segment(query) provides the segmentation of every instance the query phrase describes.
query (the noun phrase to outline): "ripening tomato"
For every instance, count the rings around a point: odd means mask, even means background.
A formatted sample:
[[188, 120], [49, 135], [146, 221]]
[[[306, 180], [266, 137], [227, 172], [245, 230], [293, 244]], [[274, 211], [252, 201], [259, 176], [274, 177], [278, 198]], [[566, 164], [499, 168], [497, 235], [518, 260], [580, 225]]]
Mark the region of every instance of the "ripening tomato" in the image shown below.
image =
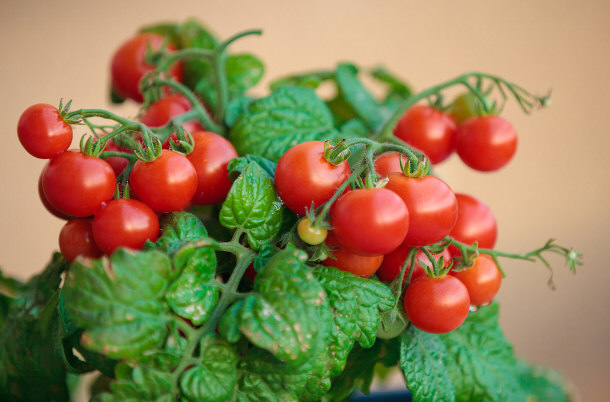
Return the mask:
[[405, 311], [410, 321], [416, 328], [429, 333], [439, 334], [451, 332], [459, 327], [466, 320], [470, 306], [470, 300], [467, 288], [455, 277], [448, 275], [436, 278], [423, 275], [412, 281], [405, 291], [404, 300]]
[[488, 115], [480, 117], [474, 117], [461, 124], [457, 131], [456, 150], [463, 162], [470, 167], [479, 171], [492, 171], [500, 169], [508, 163], [512, 158], [516, 151], [517, 145], [517, 134], [514, 128], [510, 122], [500, 116], [494, 115]]
[[344, 194], [334, 203], [330, 221], [336, 239], [347, 249], [356, 254], [372, 256], [386, 254], [397, 248], [403, 241], [409, 229], [409, 212], [402, 199], [395, 192], [382, 188], [369, 188], [367, 189], [357, 189]]
[[331, 266], [358, 276], [368, 278], [376, 272], [380, 265], [383, 259], [383, 255], [375, 256], [364, 256], [352, 253], [340, 244], [334, 236], [333, 232], [329, 231], [325, 242], [327, 246], [336, 249], [331, 251], [335, 258], [328, 258], [321, 262], [325, 266]]
[[465, 92], [456, 97], [452, 103], [448, 112], [454, 118], [458, 125], [463, 123], [470, 118], [479, 116], [479, 112], [481, 108], [480, 101], [474, 93], [470, 92]]
[[93, 215], [103, 202], [107, 202], [113, 198], [116, 188], [116, 177], [112, 168], [106, 161], [95, 157], [85, 155], [78, 151], [68, 150], [53, 157], [47, 164], [42, 173], [42, 185], [44, 194], [51, 205], [60, 212], [75, 217], [87, 217]]
[[313, 203], [314, 209], [330, 199], [338, 188], [350, 176], [350, 168], [347, 161], [342, 162], [337, 165], [333, 165], [324, 158], [324, 143], [320, 141], [308, 141], [296, 145], [288, 150], [278, 161], [275, 173], [275, 186], [279, 196], [287, 207], [297, 214], [303, 216], [306, 210], [311, 208]]
[[[399, 275], [411, 248], [402, 246], [392, 252], [385, 255], [382, 263], [376, 274], [382, 282], [393, 282]], [[426, 266], [432, 268], [432, 265], [427, 255], [419, 248], [416, 253], [415, 260], [411, 281], [418, 277], [426, 274], [422, 262]], [[443, 259], [443, 267], [448, 267], [451, 262], [451, 255], [448, 249], [446, 249], [441, 253], [434, 256], [436, 261], [439, 261], [442, 256]], [[405, 273], [404, 282], [408, 279], [410, 267], [410, 262], [407, 266]]]
[[[117, 94], [123, 97], [132, 99], [138, 102], [143, 102], [143, 97], [139, 89], [139, 84], [142, 77], [148, 72], [152, 71], [154, 67], [146, 63], [145, 59], [148, 46], [154, 51], [159, 51], [164, 43], [168, 50], [175, 50], [174, 46], [166, 41], [162, 35], [151, 33], [143, 33], [135, 36], [123, 43], [113, 56], [111, 66], [112, 87]], [[182, 67], [180, 63], [175, 63], [169, 68], [169, 75], [178, 81], [182, 81]]]
[[[495, 244], [497, 236], [497, 224], [494, 216], [489, 207], [477, 199], [469, 195], [457, 193], [456, 196], [458, 207], [458, 215], [455, 225], [449, 235], [459, 242], [471, 245], [476, 241], [479, 248], [493, 248]], [[451, 250], [453, 255], [459, 255], [459, 250], [452, 246]]]
[[429, 157], [431, 163], [434, 164], [440, 163], [451, 155], [455, 148], [455, 137], [457, 125], [451, 116], [431, 106], [425, 105], [415, 105], [407, 110], [398, 122], [394, 130], [394, 135], [422, 152]]
[[299, 221], [297, 228], [297, 232], [301, 240], [306, 243], [312, 245], [316, 245], [320, 244], [324, 242], [328, 234], [327, 228], [318, 227], [313, 225], [309, 218], [304, 218]]
[[103, 253], [98, 247], [94, 240], [92, 229], [92, 219], [76, 219], [69, 221], [64, 225], [59, 234], [59, 247], [62, 254], [68, 262], [72, 262], [79, 256], [90, 258], [97, 258], [101, 257]]
[[98, 210], [93, 218], [92, 231], [96, 243], [103, 252], [110, 255], [114, 250], [120, 247], [124, 247], [134, 249], [141, 249], [146, 240], [154, 241], [157, 239], [159, 231], [159, 222], [156, 213], [148, 206], [140, 201], [132, 199], [116, 199], [111, 201]]
[[[185, 113], [191, 109], [191, 105], [187, 98], [183, 95], [169, 95], [154, 102], [145, 112], [140, 119], [140, 121], [150, 127], [161, 127], [167, 124], [172, 118]], [[193, 120], [184, 123], [182, 127], [191, 134], [197, 131], [202, 131], [203, 129], [197, 121]], [[170, 144], [170, 139], [176, 139], [175, 133], [172, 133], [168, 139], [163, 145], [164, 148], [168, 148]]]
[[151, 162], [146, 162], [139, 160], [135, 163], [130, 174], [130, 187], [136, 197], [156, 211], [161, 212], [168, 212], [181, 210], [189, 204], [197, 188], [197, 172], [187, 157], [171, 150], [163, 149], [160, 156]]
[[403, 244], [410, 247], [428, 245], [438, 242], [448, 235], [455, 224], [457, 217], [457, 201], [454, 193], [444, 181], [434, 176], [426, 176], [418, 178], [412, 178], [400, 173], [391, 173], [385, 188], [394, 192], [402, 198], [409, 212], [409, 228]]
[[22, 114], [18, 122], [17, 131], [19, 140], [28, 153], [35, 157], [43, 159], [48, 159], [68, 149], [72, 141], [73, 134], [72, 127], [61, 118], [58, 109], [51, 105], [42, 103], [29, 106]]
[[209, 205], [217, 203], [225, 199], [232, 185], [228, 175], [227, 164], [238, 155], [231, 142], [219, 135], [211, 132], [200, 131], [192, 134], [194, 145], [193, 151], [186, 156], [195, 168], [198, 179], [197, 189], [192, 199], [193, 203], [199, 205]]
[[480, 254], [474, 261], [472, 266], [461, 271], [450, 273], [464, 284], [468, 291], [470, 299], [470, 303], [475, 306], [487, 305], [492, 302], [498, 291], [501, 285], [502, 277], [500, 270], [491, 256], [484, 254]]
[[403, 166], [408, 163], [408, 158], [404, 155], [397, 152], [387, 152], [380, 155], [375, 159], [374, 164], [376, 173], [382, 177], [386, 176], [393, 172], [401, 173], [402, 171], [400, 163], [400, 159], [402, 159]]

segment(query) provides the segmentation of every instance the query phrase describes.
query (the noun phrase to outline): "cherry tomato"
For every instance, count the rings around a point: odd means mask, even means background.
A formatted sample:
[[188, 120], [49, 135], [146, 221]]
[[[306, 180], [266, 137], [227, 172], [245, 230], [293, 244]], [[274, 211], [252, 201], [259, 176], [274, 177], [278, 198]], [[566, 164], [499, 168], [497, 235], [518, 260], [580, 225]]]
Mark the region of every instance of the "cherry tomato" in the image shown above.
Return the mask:
[[92, 229], [95, 242], [104, 253], [111, 254], [116, 248], [123, 247], [134, 249], [141, 249], [146, 240], [154, 241], [157, 239], [159, 231], [159, 223], [158, 218], [154, 211], [148, 206], [142, 202], [132, 199], [114, 199], [97, 211], [93, 219]]
[[434, 176], [426, 176], [418, 178], [412, 178], [399, 173], [392, 173], [388, 176], [389, 180], [385, 188], [394, 192], [402, 198], [409, 212], [409, 229], [403, 243], [408, 246], [424, 246], [438, 242], [448, 235], [455, 224], [457, 217], [457, 201], [455, 195], [448, 185], [440, 179]]
[[46, 196], [42, 187], [42, 174], [40, 174], [38, 182], [38, 191], [39, 197], [43, 205], [47, 210], [50, 213], [56, 217], [63, 220], [69, 220], [74, 218], [65, 214], [58, 210], [50, 204]]
[[333, 165], [324, 158], [324, 143], [320, 141], [309, 141], [297, 145], [289, 149], [278, 161], [275, 173], [275, 185], [278, 195], [289, 209], [301, 216], [305, 215], [305, 210], [311, 208], [313, 203], [315, 209], [330, 199], [338, 188], [350, 175], [350, 170], [347, 160], [337, 165]]
[[367, 278], [374, 274], [379, 267], [383, 259], [383, 255], [375, 256], [364, 256], [352, 253], [343, 247], [334, 236], [333, 232], [329, 232], [325, 243], [329, 247], [336, 248], [336, 250], [331, 251], [335, 258], [328, 258], [321, 262], [325, 266], [331, 266], [356, 275]]
[[337, 240], [348, 250], [356, 254], [372, 256], [386, 254], [397, 248], [403, 241], [409, 229], [409, 212], [402, 199], [395, 192], [382, 188], [369, 188], [350, 191], [340, 197], [334, 204], [330, 222]]
[[28, 153], [35, 157], [43, 159], [48, 159], [68, 149], [72, 141], [73, 134], [72, 127], [61, 118], [58, 109], [52, 105], [40, 103], [30, 106], [23, 112], [18, 122], [17, 131], [19, 140]]
[[78, 151], [68, 150], [52, 158], [45, 167], [42, 173], [42, 185], [45, 196], [51, 205], [60, 212], [75, 217], [87, 217], [93, 215], [103, 202], [111, 200], [115, 194], [116, 184], [116, 177], [112, 168], [106, 161], [95, 157], [85, 155]]
[[[450, 233], [451, 237], [460, 242], [471, 245], [477, 240], [479, 248], [493, 248], [495, 244], [497, 236], [497, 223], [489, 207], [474, 197], [464, 194], [457, 193], [456, 196], [458, 207], [458, 215], [456, 223]], [[460, 253], [456, 247], [451, 246], [451, 251], [453, 255], [459, 255]]]
[[191, 162], [183, 155], [167, 149], [163, 149], [160, 156], [150, 163], [139, 160], [135, 163], [130, 174], [130, 187], [137, 198], [158, 212], [169, 212], [183, 209], [189, 204], [197, 188], [197, 173]]
[[[129, 163], [128, 159], [121, 157], [111, 157], [104, 159], [112, 168], [116, 176], [119, 176], [122, 172], [128, 165]], [[128, 153], [131, 151], [121, 148], [117, 145], [111, 140], [107, 142], [103, 152], [109, 151], [107, 152], [124, 152]]]
[[304, 218], [299, 221], [297, 227], [297, 231], [299, 236], [304, 242], [308, 244], [313, 245], [321, 244], [326, 239], [328, 231], [326, 229], [318, 227], [314, 227], [311, 222], [308, 218]]
[[422, 152], [429, 157], [431, 163], [436, 164], [441, 162], [450, 156], [455, 148], [455, 137], [457, 125], [451, 116], [439, 110], [427, 105], [415, 105], [407, 110], [398, 122], [394, 130], [394, 135]]
[[90, 258], [99, 258], [103, 254], [95, 242], [93, 236], [91, 219], [78, 219], [68, 221], [61, 230], [59, 236], [59, 247], [62, 254], [68, 262], [72, 262], [79, 256]]
[[375, 169], [376, 173], [382, 177], [386, 176], [393, 172], [401, 173], [402, 171], [400, 164], [400, 159], [402, 159], [403, 166], [408, 163], [408, 158], [404, 155], [397, 152], [386, 152], [377, 157], [374, 162]]
[[492, 257], [485, 254], [480, 254], [474, 261], [472, 266], [462, 271], [450, 273], [464, 284], [468, 291], [470, 298], [470, 304], [477, 306], [486, 305], [492, 302], [500, 287], [502, 279], [501, 273]]
[[405, 291], [404, 300], [405, 311], [409, 319], [414, 326], [423, 331], [436, 334], [447, 333], [457, 329], [465, 320], [469, 312], [470, 302], [468, 291], [464, 285], [455, 277], [448, 275], [436, 278], [423, 275], [412, 281]]
[[[149, 46], [154, 51], [158, 51], [165, 42], [165, 38], [161, 35], [150, 33], [143, 33], [133, 37], [121, 45], [112, 58], [111, 68], [112, 86], [115, 92], [119, 95], [126, 98], [130, 98], [138, 102], [143, 102], [143, 97], [139, 90], [139, 83], [144, 74], [155, 68], [145, 62], [146, 53]], [[180, 63], [176, 63], [170, 67], [169, 72], [170, 76], [180, 82], [182, 78], [182, 67]], [[173, 50], [176, 48], [172, 44], [166, 43], [167, 50]]]
[[227, 166], [230, 161], [238, 156], [237, 152], [231, 143], [223, 137], [217, 134], [210, 132], [200, 131], [192, 134], [194, 145], [193, 151], [186, 156], [194, 167], [198, 178], [197, 188], [192, 200], [193, 204], [204, 205], [209, 205], [217, 203], [225, 199], [232, 185], [228, 175]]
[[[150, 127], [161, 127], [167, 124], [172, 118], [183, 114], [191, 109], [191, 104], [185, 96], [181, 95], [172, 95], [159, 99], [148, 108], [140, 119], [140, 121]], [[197, 121], [193, 120], [184, 123], [182, 126], [185, 130], [191, 133], [198, 131], [202, 131], [203, 129]], [[170, 144], [170, 139], [175, 139], [176, 137], [174, 132], [163, 145], [164, 148], [168, 148]]]
[[[401, 246], [392, 252], [385, 255], [382, 263], [379, 269], [376, 273], [380, 280], [387, 282], [393, 282], [399, 275], [403, 265], [411, 249], [412, 248]], [[426, 274], [421, 262], [423, 262], [425, 266], [432, 267], [430, 260], [426, 254], [421, 250], [417, 250], [415, 258], [415, 264], [411, 278], [411, 281], [418, 277]], [[451, 254], [447, 248], [440, 254], [434, 255], [437, 262], [442, 256], [443, 260], [443, 267], [447, 267], [451, 262]], [[410, 262], [407, 266], [405, 273], [404, 282], [408, 279], [410, 267]]]
[[516, 151], [517, 145], [517, 134], [511, 123], [502, 117], [494, 115], [488, 115], [489, 116], [475, 117], [470, 119], [460, 125], [457, 131], [456, 150], [458, 154], [464, 163], [475, 170], [484, 171], [492, 171], [500, 169], [511, 160]]
[[458, 96], [457, 96], [450, 106], [449, 113], [455, 120], [459, 125], [463, 123], [470, 118], [479, 116], [480, 102], [477, 97], [471, 92], [466, 92]]

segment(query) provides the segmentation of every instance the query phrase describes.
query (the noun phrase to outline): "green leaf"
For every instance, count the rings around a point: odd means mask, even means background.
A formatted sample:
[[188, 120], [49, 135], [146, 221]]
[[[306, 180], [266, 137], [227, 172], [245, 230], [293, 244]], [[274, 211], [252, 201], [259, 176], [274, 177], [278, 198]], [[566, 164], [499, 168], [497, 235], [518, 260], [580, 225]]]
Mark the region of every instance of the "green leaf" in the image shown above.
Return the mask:
[[355, 66], [346, 63], [342, 63], [337, 66], [336, 76], [337, 84], [340, 92], [351, 107], [356, 113], [367, 125], [373, 132], [377, 132], [385, 122], [379, 105], [371, 94], [362, 84], [357, 76], [357, 70]]
[[171, 266], [168, 256], [158, 251], [134, 252], [119, 248], [109, 259], [105, 257], [98, 260], [77, 259], [72, 265], [63, 289], [68, 314], [79, 327], [85, 330], [82, 340], [84, 345], [93, 351], [100, 352], [111, 358], [133, 358], [163, 342], [167, 335], [168, 307], [164, 300], [164, 296], [167, 289]]
[[307, 254], [297, 249], [290, 248], [277, 252], [259, 272], [254, 283], [254, 292], [236, 303], [239, 313], [223, 316], [222, 320], [236, 320], [241, 333], [255, 345], [269, 351], [278, 358], [294, 367], [302, 364], [309, 359], [317, 346], [326, 342], [330, 322], [323, 320], [324, 314], [321, 310], [325, 295], [324, 291], [311, 272], [310, 268], [305, 265]]
[[532, 365], [524, 361], [518, 362], [519, 372], [519, 383], [526, 394], [528, 402], [543, 402], [547, 401], [566, 402], [573, 400], [569, 394], [566, 381], [561, 374], [553, 370], [543, 367]]
[[268, 175], [271, 180], [274, 180], [275, 171], [276, 163], [269, 160], [261, 156], [253, 155], [248, 154], [242, 157], [235, 158], [228, 163], [227, 169], [229, 172], [229, 176], [232, 181], [235, 181], [239, 176], [251, 162], [258, 164]]
[[172, 255], [182, 246], [187, 242], [196, 241], [207, 236], [208, 232], [202, 222], [194, 215], [190, 213], [182, 211], [178, 211], [163, 215], [160, 221], [161, 235], [154, 243], [148, 241], [144, 249], [158, 249]]
[[299, 86], [307, 88], [316, 89], [324, 82], [330, 80], [334, 80], [335, 76], [335, 71], [316, 71], [307, 73], [294, 75], [278, 79], [272, 82], [270, 86], [271, 91], [275, 91], [283, 86]]
[[332, 116], [329, 109], [313, 90], [292, 86], [283, 86], [267, 97], [253, 101], [239, 117], [232, 128], [229, 136], [239, 154], [255, 154], [276, 162], [286, 150], [299, 143], [311, 140], [336, 140], [341, 135], [334, 129]]
[[132, 367], [125, 363], [121, 363], [117, 365], [115, 373], [116, 379], [110, 385], [111, 393], [104, 393], [96, 395], [92, 399], [93, 402], [111, 402], [134, 401], [142, 401], [169, 402], [174, 400], [172, 393], [172, 383], [173, 377], [170, 371], [161, 369], [153, 366], [142, 364]]
[[454, 401], [456, 397], [455, 392], [451, 378], [443, 362], [446, 358], [447, 352], [445, 345], [439, 336], [421, 331], [411, 325], [401, 338], [400, 364], [407, 386], [415, 400]]
[[225, 123], [228, 127], [232, 127], [237, 119], [242, 113], [246, 111], [248, 106], [255, 98], [243, 95], [235, 97], [229, 101], [226, 108], [224, 117]]
[[406, 83], [383, 67], [377, 67], [371, 74], [372, 77], [387, 85], [388, 87], [388, 91], [386, 97], [386, 102], [390, 99], [397, 101], [403, 101], [412, 96], [413, 90]]
[[233, 393], [238, 379], [238, 373], [237, 369], [238, 357], [233, 347], [223, 340], [214, 336], [209, 336], [202, 339], [201, 344], [201, 352], [196, 364], [185, 371], [180, 378], [180, 388], [188, 400], [199, 401], [224, 401], [229, 399]]
[[380, 319], [380, 312], [390, 310], [395, 304], [393, 295], [389, 287], [379, 281], [366, 279], [332, 267], [320, 267], [315, 270], [314, 274], [326, 292], [333, 314], [333, 327], [331, 331], [328, 353], [332, 358], [332, 373], [334, 377], [343, 370], [348, 355], [356, 340], [364, 348], [371, 347], [375, 342], [377, 330]]
[[260, 248], [263, 244], [271, 242], [278, 235], [282, 219], [283, 206], [274, 188], [272, 180], [264, 170], [255, 162], [250, 162], [239, 177], [233, 184], [221, 208], [219, 219], [221, 224], [227, 228], [240, 230], [246, 233], [249, 244], [254, 249]]

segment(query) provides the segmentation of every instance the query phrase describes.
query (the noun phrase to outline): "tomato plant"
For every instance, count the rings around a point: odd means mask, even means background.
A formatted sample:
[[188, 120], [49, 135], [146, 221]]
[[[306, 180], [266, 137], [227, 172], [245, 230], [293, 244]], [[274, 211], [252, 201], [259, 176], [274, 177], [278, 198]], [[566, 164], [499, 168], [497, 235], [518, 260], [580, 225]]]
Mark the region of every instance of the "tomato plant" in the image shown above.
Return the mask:
[[516, 151], [517, 145], [517, 134], [511, 123], [507, 120], [500, 116], [494, 115], [488, 115], [480, 117], [474, 117], [461, 124], [457, 131], [456, 150], [463, 162], [470, 167], [476, 170], [488, 172], [498, 170], [507, 164], [512, 158]]
[[384, 188], [355, 189], [342, 195], [334, 204], [330, 221], [335, 237], [345, 248], [354, 253], [362, 255], [379, 255], [389, 253], [398, 247], [403, 241], [409, 229], [409, 212], [403, 201], [396, 193]]
[[[376, 273], [380, 280], [387, 282], [391, 282], [397, 278], [406, 260], [411, 248], [402, 246], [384, 256], [381, 266]], [[420, 249], [416, 251], [414, 268], [411, 276], [411, 280], [426, 274], [424, 267], [425, 266], [431, 269], [432, 265], [427, 255]], [[451, 262], [451, 254], [447, 248], [442, 253], [434, 255], [437, 262], [443, 257], [443, 268], [448, 267]], [[408, 262], [403, 281], [407, 281], [411, 264]]]
[[408, 177], [399, 173], [392, 173], [388, 176], [389, 180], [385, 188], [394, 192], [402, 198], [409, 212], [409, 229], [403, 243], [408, 246], [425, 246], [439, 241], [449, 234], [457, 219], [457, 201], [454, 193], [446, 183], [434, 176], [426, 176], [418, 178]]
[[183, 155], [173, 151], [163, 149], [159, 157], [150, 162], [139, 160], [134, 164], [129, 180], [131, 188], [136, 197], [158, 212], [167, 212], [180, 210], [186, 207], [190, 202], [197, 189], [197, 173], [191, 162]]
[[[117, 156], [113, 156], [105, 159], [105, 160], [112, 168], [116, 176], [119, 176], [122, 172], [128, 165], [129, 161], [125, 158]], [[129, 150], [124, 149], [115, 144], [111, 139], [106, 144], [104, 151], [111, 152], [129, 152]]]
[[112, 168], [106, 161], [95, 157], [85, 155], [79, 151], [68, 150], [50, 159], [42, 173], [42, 186], [44, 194], [51, 205], [60, 212], [75, 217], [87, 217], [93, 215], [103, 202], [109, 201], [115, 195], [116, 177]]
[[38, 158], [44, 159], [48, 159], [68, 149], [72, 141], [73, 134], [72, 127], [63, 120], [58, 109], [52, 105], [41, 103], [28, 107], [22, 114], [18, 122], [17, 129], [18, 137], [22, 145], [28, 153]]
[[466, 319], [471, 305], [467, 288], [455, 277], [448, 275], [437, 277], [431, 277], [424, 275], [413, 280], [407, 288], [404, 297], [404, 305], [405, 311], [410, 321], [414, 326], [423, 331], [436, 334], [448, 333], [458, 328]]
[[397, 152], [387, 152], [380, 155], [376, 158], [374, 162], [375, 170], [378, 175], [382, 177], [386, 176], [393, 172], [400, 173], [402, 172], [400, 159], [404, 167], [407, 164], [408, 160], [406, 156], [401, 154]]
[[[460, 242], [471, 245], [476, 241], [479, 248], [486, 248], [490, 249], [494, 247], [497, 236], [497, 224], [493, 214], [488, 206], [474, 197], [466, 194], [456, 193], [458, 212], [456, 223], [450, 233], [451, 237]], [[451, 250], [454, 255], [459, 254], [459, 250], [453, 246]]]
[[289, 209], [301, 216], [305, 215], [305, 209], [316, 208], [330, 199], [338, 187], [350, 176], [350, 168], [347, 161], [334, 165], [324, 158], [324, 143], [320, 141], [307, 141], [288, 149], [279, 160], [275, 172], [275, 185], [278, 195]]
[[456, 123], [451, 116], [431, 106], [425, 105], [416, 105], [407, 110], [398, 122], [394, 130], [394, 135], [414, 147], [426, 154], [430, 159], [431, 163], [436, 164], [441, 162], [448, 158], [454, 150], [455, 146]]
[[75, 219], [67, 222], [62, 228], [59, 235], [59, 247], [62, 254], [67, 261], [72, 262], [79, 256], [90, 258], [99, 258], [103, 253], [98, 247], [94, 240], [92, 229], [92, 219]]
[[[174, 117], [181, 115], [191, 109], [191, 105], [187, 98], [183, 95], [169, 95], [154, 102], [145, 112], [140, 119], [140, 121], [150, 127], [160, 127], [165, 125]], [[196, 120], [190, 120], [181, 125], [185, 130], [191, 133], [204, 130]], [[175, 133], [172, 133], [168, 139], [163, 144], [163, 148], [168, 148], [171, 140], [176, 138]]]
[[210, 205], [224, 200], [230, 189], [232, 184], [229, 178], [227, 168], [229, 161], [238, 156], [236, 151], [232, 144], [222, 136], [211, 132], [204, 131], [200, 131], [192, 134], [194, 145], [192, 152], [187, 155], [188, 160], [192, 163], [197, 175], [197, 186], [196, 191], [192, 199], [193, 203], [199, 205]]
[[481, 254], [474, 260], [474, 264], [470, 267], [457, 272], [452, 271], [450, 274], [457, 278], [464, 284], [468, 291], [471, 304], [477, 306], [486, 305], [492, 302], [500, 287], [502, 279], [502, 275], [496, 264], [491, 256], [485, 254]]
[[97, 211], [93, 219], [92, 228], [92, 232], [96, 243], [103, 252], [110, 255], [114, 250], [120, 247], [124, 247], [134, 249], [141, 249], [144, 244], [147, 240], [154, 241], [157, 239], [159, 231], [159, 222], [156, 213], [147, 205], [140, 201], [132, 199], [114, 199]]
[[323, 265], [337, 268], [343, 271], [349, 272], [355, 275], [367, 278], [374, 274], [378, 269], [383, 259], [383, 255], [373, 256], [365, 256], [356, 254], [348, 250], [337, 241], [332, 231], [327, 234], [326, 245], [332, 249], [331, 253], [333, 254], [334, 258], [330, 257], [321, 262]]

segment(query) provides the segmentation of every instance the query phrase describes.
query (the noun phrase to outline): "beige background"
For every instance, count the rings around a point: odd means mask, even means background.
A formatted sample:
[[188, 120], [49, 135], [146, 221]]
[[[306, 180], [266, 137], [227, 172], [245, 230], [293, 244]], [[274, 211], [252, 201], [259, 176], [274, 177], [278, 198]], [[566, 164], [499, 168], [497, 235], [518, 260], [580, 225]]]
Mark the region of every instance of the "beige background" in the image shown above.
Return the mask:
[[[58, 104], [60, 98], [73, 99], [75, 107], [107, 107], [108, 60], [116, 46], [140, 26], [162, 20], [182, 20], [192, 15], [202, 19], [223, 38], [246, 28], [264, 28], [264, 37], [245, 39], [233, 49], [250, 49], [267, 63], [267, 80], [285, 73], [333, 66], [338, 60], [350, 60], [369, 67], [382, 63], [421, 89], [473, 69], [497, 73], [539, 93], [553, 89], [553, 106], [528, 118], [511, 105], [505, 112], [520, 133], [519, 151], [511, 165], [496, 174], [480, 174], [465, 168], [455, 155], [437, 170], [456, 191], [474, 194], [492, 207], [499, 223], [499, 249], [521, 252], [537, 247], [551, 237], [584, 253], [585, 266], [575, 276], [568, 273], [559, 259], [551, 258], [555, 270], [556, 292], [547, 289], [547, 271], [541, 264], [507, 261], [503, 264], [508, 274], [500, 293], [504, 330], [522, 357], [559, 369], [575, 383], [584, 401], [607, 401], [610, 388], [610, 348], [608, 344], [610, 296], [607, 242], [610, 238], [608, 205], [610, 125], [608, 117], [610, 26], [610, 1], [437, 1], [433, 2], [389, 1], [167, 1], [0, 1], [0, 112], [1, 118], [0, 177], [2, 192], [0, 215], [0, 265], [8, 272], [24, 279], [41, 268], [57, 245], [57, 236], [63, 222], [47, 214], [37, 199], [36, 182], [44, 161], [32, 158], [21, 149], [15, 131], [18, 116], [28, 105], [39, 102]], [[135, 112], [133, 104], [113, 109], [130, 116]], [[267, 88], [261, 84], [257, 90], [262, 94]]]

